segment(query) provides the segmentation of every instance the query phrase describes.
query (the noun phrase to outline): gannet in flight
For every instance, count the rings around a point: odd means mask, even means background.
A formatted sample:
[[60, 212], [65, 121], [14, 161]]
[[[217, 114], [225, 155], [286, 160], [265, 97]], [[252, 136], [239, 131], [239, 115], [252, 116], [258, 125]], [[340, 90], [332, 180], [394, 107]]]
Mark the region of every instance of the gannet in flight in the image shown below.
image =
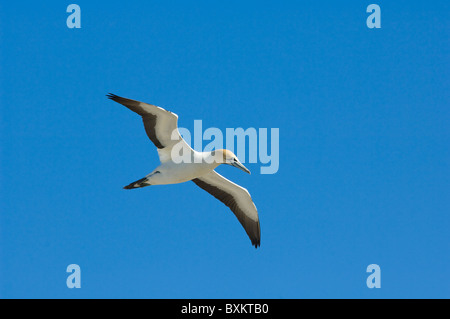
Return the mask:
[[[192, 180], [197, 185], [228, 206], [236, 216], [256, 248], [260, 245], [260, 225], [257, 210], [247, 190], [217, 173], [214, 169], [221, 164], [227, 164], [238, 168], [250, 174], [250, 172], [230, 150], [217, 150], [210, 152], [198, 152], [192, 149], [184, 140], [179, 133], [177, 124], [178, 116], [171, 112], [157, 106], [121, 97], [110, 93], [106, 97], [125, 106], [142, 117], [146, 133], [157, 149], [161, 164], [149, 174], [143, 178], [124, 187], [126, 189], [134, 189], [152, 185], [175, 184]], [[187, 152], [191, 161], [186, 162], [174, 161], [172, 151], [175, 144]]]

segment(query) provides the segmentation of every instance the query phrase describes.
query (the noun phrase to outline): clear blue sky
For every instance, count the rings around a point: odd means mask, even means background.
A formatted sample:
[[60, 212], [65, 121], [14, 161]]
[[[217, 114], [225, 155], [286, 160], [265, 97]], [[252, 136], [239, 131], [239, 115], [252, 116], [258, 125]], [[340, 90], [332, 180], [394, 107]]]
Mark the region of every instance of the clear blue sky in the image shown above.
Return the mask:
[[[175, 298], [371, 298], [450, 297], [450, 217], [449, 191], [450, 187], [449, 1], [373, 1], [381, 6], [382, 29], [367, 29], [366, 22], [368, 1], [224, 1], [220, 2], [144, 1], [75, 1], [81, 6], [82, 29], [68, 29], [66, 7], [73, 2], [56, 1], [1, 2], [0, 7], [1, 136], [0, 229], [0, 297], [114, 298], [118, 297]], [[261, 248], [255, 250], [237, 220], [225, 206], [191, 182], [126, 191], [121, 187], [149, 173], [158, 163], [157, 151], [145, 134], [139, 116], [104, 97], [108, 92], [157, 104], [178, 113], [180, 126], [192, 128], [195, 119], [202, 119], [204, 127], [280, 128], [280, 170], [274, 175], [258, 175], [260, 164], [247, 164], [254, 174], [248, 175], [230, 166], [217, 168], [220, 173], [249, 189], [259, 210], [262, 230]], [[81, 266], [82, 289], [66, 288], [66, 266], [73, 263]], [[382, 289], [366, 288], [366, 266], [375, 263], [381, 267]]]

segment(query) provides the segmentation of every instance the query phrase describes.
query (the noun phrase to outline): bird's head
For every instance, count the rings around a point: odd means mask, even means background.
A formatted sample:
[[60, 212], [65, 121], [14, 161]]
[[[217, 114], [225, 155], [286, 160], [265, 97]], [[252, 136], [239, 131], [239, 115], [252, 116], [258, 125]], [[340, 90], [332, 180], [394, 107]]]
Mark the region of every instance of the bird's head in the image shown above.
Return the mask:
[[238, 168], [249, 174], [251, 174], [251, 173], [238, 159], [236, 155], [232, 152], [228, 150], [224, 149], [219, 149], [214, 152], [214, 156], [217, 163], [230, 165]]

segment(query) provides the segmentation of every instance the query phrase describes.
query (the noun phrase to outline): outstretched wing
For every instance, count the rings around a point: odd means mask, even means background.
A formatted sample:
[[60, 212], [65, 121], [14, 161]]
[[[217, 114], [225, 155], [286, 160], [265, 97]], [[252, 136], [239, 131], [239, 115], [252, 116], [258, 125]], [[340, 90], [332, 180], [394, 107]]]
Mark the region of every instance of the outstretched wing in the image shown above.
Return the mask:
[[247, 233], [253, 245], [257, 248], [260, 244], [260, 226], [258, 214], [256, 207], [253, 202], [250, 195], [246, 189], [230, 181], [216, 172], [213, 171], [199, 178], [193, 179], [194, 183], [221, 201], [232, 210]]
[[130, 99], [124, 98], [111, 93], [106, 96], [112, 100], [125, 106], [142, 117], [146, 133], [150, 139], [158, 149], [159, 154], [162, 162], [166, 160], [166, 155], [170, 154], [170, 150], [176, 143], [183, 142], [190, 149], [186, 142], [184, 141], [179, 133], [177, 124], [178, 118], [176, 114], [157, 106]]

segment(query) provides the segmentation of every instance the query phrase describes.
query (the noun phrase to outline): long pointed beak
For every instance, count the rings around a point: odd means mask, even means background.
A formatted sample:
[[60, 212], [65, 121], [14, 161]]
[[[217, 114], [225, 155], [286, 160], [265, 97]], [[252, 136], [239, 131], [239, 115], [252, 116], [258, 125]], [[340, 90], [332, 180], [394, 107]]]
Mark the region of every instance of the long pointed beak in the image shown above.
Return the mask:
[[238, 162], [233, 162], [231, 165], [240, 169], [249, 174], [251, 174], [250, 170], [247, 169], [242, 163]]

